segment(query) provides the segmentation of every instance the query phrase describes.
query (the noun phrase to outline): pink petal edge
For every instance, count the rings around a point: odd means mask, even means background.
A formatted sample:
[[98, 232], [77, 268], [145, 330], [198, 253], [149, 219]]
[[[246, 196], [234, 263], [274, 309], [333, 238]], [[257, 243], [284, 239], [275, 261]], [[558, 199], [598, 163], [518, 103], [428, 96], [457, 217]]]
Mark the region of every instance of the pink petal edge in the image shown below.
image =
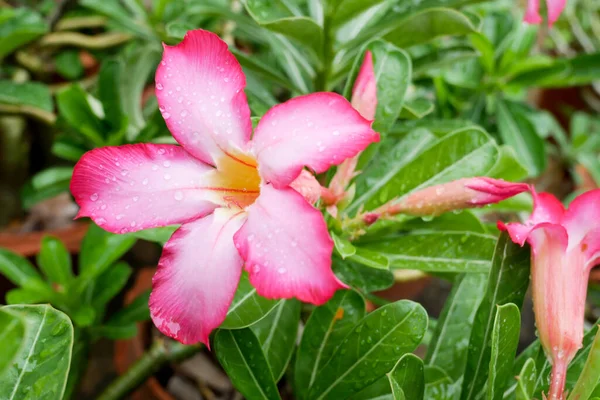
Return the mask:
[[306, 202], [304, 198], [292, 188], [276, 189], [270, 185], [264, 185], [261, 190], [261, 194], [255, 203], [249, 207], [247, 221], [234, 237], [235, 244], [246, 263], [245, 268], [249, 273], [250, 281], [260, 295], [269, 298], [297, 298], [302, 301], [320, 305], [328, 301], [338, 289], [348, 287], [338, 280], [331, 270], [331, 259], [333, 248], [333, 243], [322, 215], [319, 211]]
[[233, 243], [233, 236], [244, 222], [244, 213], [235, 214], [228, 210], [220, 208], [210, 216], [182, 225], [165, 245], [153, 282], [153, 288], [150, 298], [149, 305], [153, 322], [161, 332], [185, 344], [201, 342], [209, 347], [209, 334], [223, 322], [234, 296], [242, 270], [242, 261]]
[[182, 42], [175, 46], [164, 45], [164, 54], [156, 72], [156, 95], [164, 119], [174, 138], [193, 155], [206, 163], [215, 165], [215, 158], [222, 155], [222, 149], [226, 150], [232, 146], [243, 149], [250, 137], [252, 130], [249, 108], [244, 91], [246, 80], [239, 63], [229, 50], [227, 44], [214, 33], [198, 29], [187, 32]]
[[375, 119], [377, 103], [377, 89], [373, 61], [373, 57], [371, 51], [366, 51], [362, 64], [353, 87], [351, 103], [354, 108], [366, 119], [371, 121]]

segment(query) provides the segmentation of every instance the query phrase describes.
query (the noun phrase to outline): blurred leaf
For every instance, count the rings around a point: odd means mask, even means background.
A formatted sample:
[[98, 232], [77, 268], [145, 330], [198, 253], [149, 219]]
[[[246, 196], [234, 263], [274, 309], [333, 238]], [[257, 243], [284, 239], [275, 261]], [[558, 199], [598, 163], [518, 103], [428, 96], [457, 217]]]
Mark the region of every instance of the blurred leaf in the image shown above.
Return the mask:
[[72, 167], [50, 167], [34, 175], [31, 180], [24, 185], [21, 190], [21, 196], [24, 208], [28, 209], [41, 201], [55, 196], [63, 192], [68, 191], [73, 169]]
[[600, 52], [589, 54], [584, 54], [578, 55], [572, 58], [560, 58], [552, 60], [551, 64], [544, 63], [538, 68], [532, 68], [520, 73], [513, 77], [509, 84], [521, 87], [565, 87], [586, 85], [591, 83], [600, 79]]
[[130, 235], [119, 235], [110, 233], [105, 231], [91, 222], [82, 243], [79, 260], [80, 272], [80, 278], [83, 277], [87, 279], [94, 279], [103, 273], [111, 264], [117, 260], [124, 254], [134, 245], [136, 238]]
[[15, 105], [30, 106], [48, 112], [53, 112], [53, 104], [51, 94], [48, 86], [37, 82], [28, 82], [18, 83], [6, 80], [0, 80], [0, 103]]
[[264, 354], [259, 341], [250, 328], [234, 330], [218, 329], [213, 339], [213, 346], [217, 358], [235, 387], [245, 397], [249, 399], [280, 399], [280, 397], [267, 360]]
[[125, 262], [118, 262], [106, 270], [96, 278], [92, 298], [92, 305], [98, 310], [102, 310], [104, 306], [124, 288], [132, 272], [132, 268]]
[[503, 179], [509, 181], [519, 181], [527, 177], [528, 173], [526, 168], [517, 157], [513, 148], [507, 145], [501, 145], [499, 148], [499, 156], [497, 161], [493, 168], [486, 174], [486, 176], [498, 179]]
[[353, 85], [358, 75], [366, 51], [370, 51], [373, 59], [373, 66], [377, 90], [377, 103], [375, 121], [372, 128], [385, 136], [397, 118], [404, 103], [405, 94], [411, 81], [411, 64], [410, 57], [402, 50], [382, 40], [375, 40], [366, 45], [364, 49], [358, 56], [355, 61], [344, 91], [345, 98], [351, 99]]
[[296, 394], [299, 399], [307, 399], [308, 391], [315, 381], [321, 368], [331, 357], [344, 338], [356, 323], [365, 316], [365, 301], [362, 296], [351, 290], [339, 290], [326, 304], [315, 308], [306, 323], [296, 356], [294, 371], [294, 386]]
[[77, 308], [72, 312], [71, 311], [70, 316], [76, 326], [83, 328], [91, 326], [96, 318], [97, 314], [95, 310], [90, 306], [84, 304]]
[[[124, 114], [122, 108], [122, 99], [120, 91], [122, 66], [120, 62], [110, 59], [103, 62], [98, 75], [98, 97], [102, 104], [105, 116], [105, 119], [113, 130], [118, 130], [123, 123]], [[132, 79], [135, 77], [131, 76], [127, 79]], [[122, 143], [113, 143], [117, 145]]]
[[45, 236], [42, 240], [40, 252], [37, 256], [37, 264], [44, 274], [53, 282], [64, 285], [73, 279], [73, 275], [71, 257], [67, 249], [59, 239], [49, 236]]
[[413, 61], [413, 78], [415, 79], [427, 76], [432, 77], [436, 75], [440, 75], [442, 70], [459, 62], [477, 58], [480, 55], [470, 47], [462, 45], [440, 48], [432, 46], [428, 51], [423, 54], [415, 55], [411, 57]]
[[362, 173], [356, 180], [357, 193], [361, 193], [348, 209], [348, 213], [356, 211], [362, 204], [367, 211], [378, 207], [393, 199], [400, 199], [410, 193], [422, 188], [460, 178], [485, 175], [496, 162], [498, 151], [494, 140], [482, 130], [475, 128], [466, 128], [454, 132], [436, 140], [427, 131], [419, 130], [413, 131], [392, 148], [386, 148], [385, 145], [380, 146], [381, 151], [376, 157], [376, 161], [364, 168]]
[[69, 161], [76, 162], [82, 157], [84, 153], [88, 150], [85, 146], [69, 137], [62, 135], [58, 135], [54, 140], [52, 144], [51, 152], [58, 157]]
[[389, 381], [396, 400], [401, 397], [397, 395], [398, 390], [401, 394], [403, 399], [410, 400], [423, 400], [425, 387], [424, 376], [424, 368], [423, 361], [418, 357], [413, 354], [405, 354], [388, 374]]
[[532, 400], [534, 392], [535, 387], [536, 375], [536, 367], [534, 359], [528, 358], [521, 370], [519, 374], [516, 378], [517, 382], [516, 389], [516, 400]]
[[545, 147], [543, 139], [539, 137], [531, 121], [513, 104], [506, 101], [498, 100], [497, 106], [498, 130], [504, 142], [513, 148], [531, 176], [537, 176], [543, 171], [546, 165], [546, 158]]
[[238, 50], [231, 48], [232, 52], [245, 70], [251, 70], [259, 76], [272, 82], [282, 87], [298, 92], [303, 92], [294, 85], [294, 83], [284, 76], [272, 66], [262, 62], [253, 55], [248, 55]]
[[392, 269], [414, 269], [431, 272], [448, 272], [452, 273], [475, 272], [489, 272], [496, 240], [496, 236], [472, 232], [434, 231], [415, 231], [408, 233], [401, 233], [388, 236], [378, 237], [371, 243], [366, 245], [367, 248], [388, 258]]
[[[64, 392], [70, 365], [73, 342], [73, 327], [68, 317], [64, 314], [48, 305], [28, 306], [3, 306], [2, 311], [18, 319], [24, 328], [24, 335], [14, 335], [15, 331], [8, 326], [0, 326], [0, 331], [3, 335], [0, 345], [2, 357], [13, 354], [9, 367], [0, 372], [0, 392], [12, 399], [38, 399], [61, 400]], [[16, 355], [13, 349], [18, 349]]]
[[131, 233], [131, 235], [139, 239], [148, 240], [146, 241], [155, 242], [164, 245], [168, 241], [172, 235], [179, 227], [178, 225], [172, 225], [170, 226], [154, 228], [147, 229]]
[[30, 262], [26, 259], [4, 248], [0, 248], [0, 272], [11, 282], [18, 286], [26, 288], [34, 288], [40, 285], [46, 285], [42, 278]]
[[54, 61], [57, 72], [63, 77], [69, 80], [75, 80], [80, 78], [84, 73], [84, 68], [79, 57], [79, 51], [74, 49], [70, 49], [59, 52], [54, 58]]
[[310, 390], [308, 397], [316, 400], [346, 398], [371, 384], [391, 370], [396, 361], [403, 355], [414, 350], [421, 341], [426, 331], [428, 320], [426, 312], [419, 304], [406, 300], [403, 300], [384, 306], [367, 315], [362, 321], [358, 323], [339, 345], [327, 364], [323, 366]]
[[96, 337], [104, 337], [113, 340], [119, 340], [128, 339], [134, 337], [138, 334], [138, 330], [137, 323], [133, 322], [129, 323], [125, 323], [120, 325], [113, 325], [109, 326], [105, 325], [96, 326], [92, 328], [93, 335]]
[[279, 381], [283, 375], [295, 349], [296, 341], [300, 318], [301, 303], [294, 299], [288, 299], [280, 302], [271, 310], [267, 316], [251, 326], [251, 329], [258, 339], [269, 365], [274, 378], [275, 382]]
[[521, 321], [519, 308], [512, 303], [497, 306], [492, 334], [491, 343], [491, 357], [489, 365], [489, 372], [487, 386], [487, 400], [499, 400], [503, 398], [503, 393], [511, 378], [512, 373], [513, 363], [516, 353], [519, 340]]
[[0, 60], [16, 49], [39, 37], [48, 31], [48, 26], [38, 13], [30, 8], [24, 7], [17, 8], [7, 7], [2, 7], [0, 10]]
[[104, 138], [105, 128], [100, 119], [93, 111], [88, 101], [86, 92], [80, 87], [76, 85], [72, 85], [67, 88], [60, 91], [56, 97], [58, 108], [60, 112], [60, 116], [66, 120], [70, 126], [80, 133], [96, 147], [101, 147], [104, 143]]
[[341, 25], [348, 22], [355, 17], [363, 12], [376, 5], [384, 2], [386, 0], [334, 0], [329, 3], [335, 3], [335, 12], [333, 13], [331, 22], [333, 26]]
[[424, 117], [434, 111], [434, 103], [428, 99], [422, 98], [415, 98], [417, 99], [406, 101], [400, 114], [399, 118], [404, 119], [420, 119]]
[[104, 325], [116, 327], [130, 323], [135, 322], [145, 321], [150, 319], [150, 313], [148, 304], [150, 295], [150, 288], [139, 295], [129, 304], [120, 309], [107, 320]]
[[109, 17], [112, 23], [116, 25], [121, 30], [132, 33], [140, 37], [148, 39], [155, 39], [153, 31], [141, 19], [132, 17], [128, 11], [119, 0], [82, 0], [78, 3], [84, 7], [88, 8], [102, 15]]
[[538, 32], [538, 26], [531, 24], [522, 24], [516, 23], [512, 31], [505, 40], [508, 45], [498, 50], [497, 58], [499, 56], [499, 69], [502, 74], [508, 74], [514, 64], [523, 59], [526, 59], [535, 43]]
[[237, 329], [247, 327], [257, 322], [266, 316], [281, 300], [273, 300], [267, 299], [258, 295], [255, 288], [251, 285], [247, 273], [243, 272], [238, 287], [233, 300], [229, 308], [226, 318], [220, 327], [224, 329]]
[[374, 291], [378, 291], [386, 289], [393, 285], [394, 277], [392, 273], [387, 269], [383, 269], [368, 267], [356, 262], [349, 260], [351, 259], [343, 260], [334, 256], [332, 266], [333, 270], [338, 277], [344, 282], [354, 288], [362, 292], [369, 293]]
[[462, 387], [461, 400], [474, 399], [485, 393], [485, 383], [488, 378], [488, 369], [491, 358], [491, 349], [493, 327], [495, 322], [495, 307], [506, 304], [513, 303], [520, 307], [529, 284], [529, 249], [520, 247], [512, 242], [506, 233], [502, 233], [499, 238], [495, 250], [488, 282], [486, 293], [477, 311], [470, 337], [467, 361]]
[[427, 365], [432, 365], [440, 368], [446, 372], [450, 378], [456, 381], [462, 376], [465, 367], [468, 348], [468, 339], [479, 304], [485, 292], [487, 279], [487, 274], [470, 273], [461, 275], [455, 279], [452, 291], [445, 303], [434, 334], [432, 340], [429, 344], [425, 361]]

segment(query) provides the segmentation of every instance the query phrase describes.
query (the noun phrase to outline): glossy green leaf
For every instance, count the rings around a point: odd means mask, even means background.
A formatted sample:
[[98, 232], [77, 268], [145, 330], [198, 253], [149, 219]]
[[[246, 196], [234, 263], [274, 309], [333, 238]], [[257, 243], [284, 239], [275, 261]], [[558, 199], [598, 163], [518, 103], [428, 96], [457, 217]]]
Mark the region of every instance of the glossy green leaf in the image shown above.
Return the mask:
[[403, 398], [407, 400], [423, 400], [425, 387], [424, 368], [423, 360], [413, 354], [405, 354], [387, 375], [394, 395], [394, 399], [398, 400], [400, 397], [397, 389], [401, 389]]
[[20, 343], [25, 334], [25, 325], [19, 317], [7, 312], [0, 308], [0, 350], [0, 376], [2, 376], [7, 368], [10, 368], [14, 361], [16, 356], [19, 351]]
[[532, 123], [523, 112], [512, 103], [504, 101], [497, 101], [497, 107], [498, 129], [504, 143], [510, 145], [515, 151], [519, 159], [527, 169], [529, 175], [536, 176], [540, 174], [544, 169], [546, 164], [546, 158], [545, 147], [543, 139], [539, 137]]
[[247, 273], [243, 273], [233, 300], [230, 306], [225, 321], [221, 324], [221, 328], [228, 329], [237, 329], [247, 327], [255, 323], [265, 317], [281, 300], [272, 300], [259, 296], [256, 292], [256, 290], [250, 283]]
[[324, 305], [314, 309], [305, 326], [296, 357], [294, 372], [294, 386], [298, 399], [307, 399], [308, 390], [314, 383], [323, 366], [331, 357], [343, 339], [357, 322], [365, 316], [365, 300], [357, 292], [350, 290], [340, 290], [335, 293], [334, 297]]
[[0, 8], [0, 60], [16, 49], [39, 37], [48, 31], [48, 25], [37, 12], [30, 8], [26, 7], [14, 8], [9, 6]]
[[487, 386], [487, 400], [499, 400], [503, 398], [504, 390], [512, 377], [512, 370], [519, 340], [520, 329], [521, 321], [519, 308], [514, 303], [509, 303], [497, 307], [492, 334], [491, 343], [491, 357], [489, 365], [489, 370]]
[[478, 58], [479, 53], [469, 46], [461, 45], [455, 45], [442, 48], [433, 47], [427, 52], [423, 54], [413, 56], [413, 78], [433, 77], [441, 74], [444, 69], [461, 62], [468, 60]]
[[375, 119], [373, 129], [385, 135], [389, 130], [397, 118], [403, 106], [405, 94], [411, 81], [411, 72], [412, 68], [410, 58], [407, 53], [393, 45], [382, 40], [376, 40], [369, 43], [356, 59], [344, 92], [346, 97], [350, 99], [353, 83], [357, 76], [366, 51], [370, 51], [373, 59], [373, 66], [377, 90], [377, 103]]
[[[7, 400], [62, 400], [70, 365], [73, 342], [73, 327], [68, 317], [64, 314], [48, 305], [40, 305], [28, 306], [7, 306], [2, 308], [3, 312], [7, 313], [20, 320], [25, 329], [23, 336], [10, 335], [0, 342], [1, 354], [12, 352], [11, 347], [19, 350], [13, 357], [9, 367], [0, 372], [0, 391]], [[0, 332], [4, 332], [4, 327], [0, 327]]]
[[487, 274], [470, 273], [461, 275], [455, 279], [453, 289], [445, 303], [444, 308], [438, 321], [432, 340], [429, 344], [425, 364], [438, 367], [445, 371], [452, 380], [457, 380], [462, 376], [465, 367], [468, 348], [468, 339], [479, 304], [485, 292], [487, 279]]
[[351, 396], [348, 400], [395, 400], [393, 396], [392, 391], [390, 386], [390, 382], [387, 376], [383, 376], [383, 377], [373, 383], [359, 392]]
[[274, 378], [276, 382], [280, 380], [283, 375], [290, 360], [295, 347], [300, 318], [301, 303], [294, 299], [280, 301], [269, 313], [265, 318], [252, 325], [250, 329], [254, 332], [260, 343]]
[[130, 233], [137, 238], [149, 241], [158, 243], [163, 245], [170, 239], [172, 235], [179, 227], [178, 225], [171, 225], [171, 226], [152, 228]]
[[600, 330], [598, 330], [589, 350], [588, 356], [583, 369], [574, 387], [569, 395], [568, 400], [576, 400], [589, 398], [596, 387], [600, 382]]
[[52, 143], [51, 152], [58, 157], [68, 161], [77, 162], [81, 157], [87, 150], [85, 144], [66, 135], [62, 135], [58, 134], [55, 138], [54, 142]]
[[213, 340], [213, 347], [217, 358], [235, 387], [244, 397], [250, 400], [259, 399], [271, 400], [280, 398], [275, 382], [259, 341], [250, 328], [234, 330], [218, 329]]
[[332, 266], [335, 274], [344, 282], [353, 288], [367, 293], [386, 289], [393, 285], [394, 277], [392, 273], [388, 269], [372, 268], [348, 259], [344, 261], [334, 256]]
[[295, 15], [289, 8], [285, 2], [278, 0], [271, 1], [267, 0], [244, 0], [244, 4], [248, 13], [258, 24], [272, 31], [283, 34], [304, 44], [319, 54], [322, 46], [323, 35], [322, 28], [313, 20], [305, 16]]
[[73, 85], [60, 91], [56, 96], [57, 105], [61, 116], [66, 122], [95, 146], [102, 146], [104, 143], [104, 137], [105, 127], [100, 119], [95, 113], [89, 103], [87, 98], [87, 94], [79, 85]]
[[335, 249], [338, 254], [344, 259], [345, 259], [356, 254], [356, 247], [349, 241], [347, 239], [341, 238], [337, 235], [331, 231], [331, 236], [333, 240]]
[[366, 266], [372, 268], [384, 270], [388, 270], [390, 267], [390, 260], [384, 255], [377, 251], [372, 251], [368, 249], [364, 248], [356, 248], [356, 253], [349, 257], [349, 260]]
[[336, 1], [335, 9], [332, 16], [332, 24], [335, 26], [343, 24], [349, 21], [358, 15], [372, 7], [385, 1], [383, 0], [343, 0], [339, 1]]
[[529, 249], [520, 247], [512, 242], [507, 233], [502, 233], [498, 240], [492, 261], [492, 268], [489, 275], [486, 293], [477, 311], [470, 337], [467, 361], [462, 385], [461, 400], [474, 399], [478, 398], [485, 393], [485, 383], [488, 377], [488, 370], [491, 357], [491, 346], [496, 306], [513, 303], [520, 307], [523, 302], [524, 296], [529, 284]]
[[110, 18], [111, 23], [118, 27], [119, 29], [147, 39], [154, 39], [154, 34], [149, 26], [146, 25], [142, 19], [134, 18], [119, 0], [81, 0], [80, 5]]
[[515, 389], [516, 400], [532, 400], [534, 393], [536, 377], [536, 367], [534, 359], [530, 358], [525, 362], [519, 374], [516, 378], [517, 382]]
[[416, 98], [418, 99], [410, 100], [405, 102], [401, 112], [399, 118], [404, 119], [420, 119], [424, 117], [434, 111], [434, 103], [428, 99], [422, 98]]
[[53, 282], [63, 285], [68, 283], [73, 279], [73, 275], [71, 257], [67, 249], [61, 241], [56, 238], [49, 236], [45, 236], [42, 240], [40, 252], [37, 257], [37, 262], [39, 267], [46, 276]]
[[0, 103], [12, 105], [25, 106], [30, 106], [49, 112], [53, 112], [53, 104], [50, 90], [47, 86], [37, 82], [28, 82], [18, 83], [6, 80], [0, 80]]
[[385, 149], [376, 156], [378, 161], [366, 167], [356, 181], [357, 193], [361, 193], [348, 209], [349, 213], [357, 210], [362, 204], [367, 211], [378, 207], [393, 199], [400, 198], [416, 190], [433, 185], [465, 177], [485, 175], [496, 162], [498, 150], [494, 140], [482, 130], [475, 128], [468, 128], [451, 133], [436, 140], [425, 131], [417, 130], [406, 136], [393, 148]]
[[456, 387], [456, 385], [445, 372], [441, 368], [434, 366], [425, 366], [424, 376], [425, 374], [425, 394], [424, 398], [428, 400], [452, 400], [456, 399], [460, 389]]
[[345, 338], [340, 344], [328, 363], [323, 366], [310, 390], [308, 398], [317, 400], [346, 398], [371, 384], [391, 370], [396, 361], [403, 355], [414, 350], [421, 341], [426, 331], [428, 320], [426, 312], [419, 304], [406, 300], [403, 300], [384, 306], [366, 316]]
[[528, 171], [518, 158], [513, 148], [507, 145], [501, 145], [499, 148], [499, 156], [497, 161], [493, 168], [485, 175], [497, 179], [503, 179], [509, 181], [520, 181], [528, 176]]

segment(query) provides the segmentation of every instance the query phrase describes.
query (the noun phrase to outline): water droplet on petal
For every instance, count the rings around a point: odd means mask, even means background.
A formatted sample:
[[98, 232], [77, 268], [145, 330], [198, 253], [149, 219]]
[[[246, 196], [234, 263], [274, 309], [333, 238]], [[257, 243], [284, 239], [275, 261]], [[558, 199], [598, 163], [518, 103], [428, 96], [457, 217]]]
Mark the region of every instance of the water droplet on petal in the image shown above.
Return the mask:
[[90, 200], [94, 202], [98, 200], [99, 196], [98, 193], [92, 193], [94, 194], [90, 195]]
[[284, 268], [279, 268], [278, 271], [279, 274], [284, 274], [288, 271]]
[[166, 160], [168, 161], [164, 161], [163, 164], [163, 165], [165, 168], [169, 168], [171, 165], [170, 161]]
[[170, 180], [171, 178], [170, 174], [166, 174], [163, 176], [165, 180]]
[[176, 191], [174, 194], [174, 198], [179, 201], [183, 199], [183, 193], [180, 191]]
[[187, 116], [187, 112], [188, 111], [185, 110], [181, 111], [180, 115], [181, 117], [185, 117]]
[[162, 155], [166, 153], [166, 150], [163, 148], [159, 148], [158, 150], [158, 154]]
[[139, 196], [135, 196], [131, 199], [135, 202], [137, 202], [139, 200]]
[[118, 220], [121, 220], [124, 216], [123, 214], [119, 214], [114, 217]]
[[[157, 83], [156, 85], [156, 89], [159, 90], [163, 90], [163, 85], [161, 83]], [[163, 62], [164, 64], [164, 61]]]
[[332, 132], [333, 137], [334, 136], [338, 136], [340, 135], [340, 131], [338, 130], [336, 130]]
[[143, 185], [147, 185], [148, 184], [148, 180], [146, 177], [142, 182]]
[[163, 114], [163, 118], [166, 120], [170, 118], [170, 114], [166, 112], [164, 113]]
[[293, 247], [296, 247], [297, 245], [297, 243], [294, 239], [291, 243], [292, 248]]

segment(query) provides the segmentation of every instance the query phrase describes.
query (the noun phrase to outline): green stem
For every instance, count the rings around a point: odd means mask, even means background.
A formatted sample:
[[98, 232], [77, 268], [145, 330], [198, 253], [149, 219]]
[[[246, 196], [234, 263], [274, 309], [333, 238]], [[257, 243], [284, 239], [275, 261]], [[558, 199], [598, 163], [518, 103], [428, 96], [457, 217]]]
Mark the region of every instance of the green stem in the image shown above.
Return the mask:
[[590, 396], [599, 382], [600, 380], [600, 329], [599, 329], [591, 346], [590, 351], [582, 372], [575, 386], [569, 396], [567, 400], [587, 400]]
[[128, 41], [132, 38], [132, 35], [116, 32], [109, 32], [92, 36], [87, 35], [76, 32], [56, 32], [50, 33], [41, 38], [40, 45], [45, 47], [54, 46], [73, 46], [91, 49], [102, 49], [122, 44]]
[[125, 396], [139, 386], [164, 365], [168, 363], [181, 361], [194, 355], [201, 349], [201, 345], [185, 345], [172, 341], [165, 342], [165, 340], [156, 339], [151, 348], [134, 364], [122, 375], [109, 385], [96, 400], [116, 400], [125, 398]]

